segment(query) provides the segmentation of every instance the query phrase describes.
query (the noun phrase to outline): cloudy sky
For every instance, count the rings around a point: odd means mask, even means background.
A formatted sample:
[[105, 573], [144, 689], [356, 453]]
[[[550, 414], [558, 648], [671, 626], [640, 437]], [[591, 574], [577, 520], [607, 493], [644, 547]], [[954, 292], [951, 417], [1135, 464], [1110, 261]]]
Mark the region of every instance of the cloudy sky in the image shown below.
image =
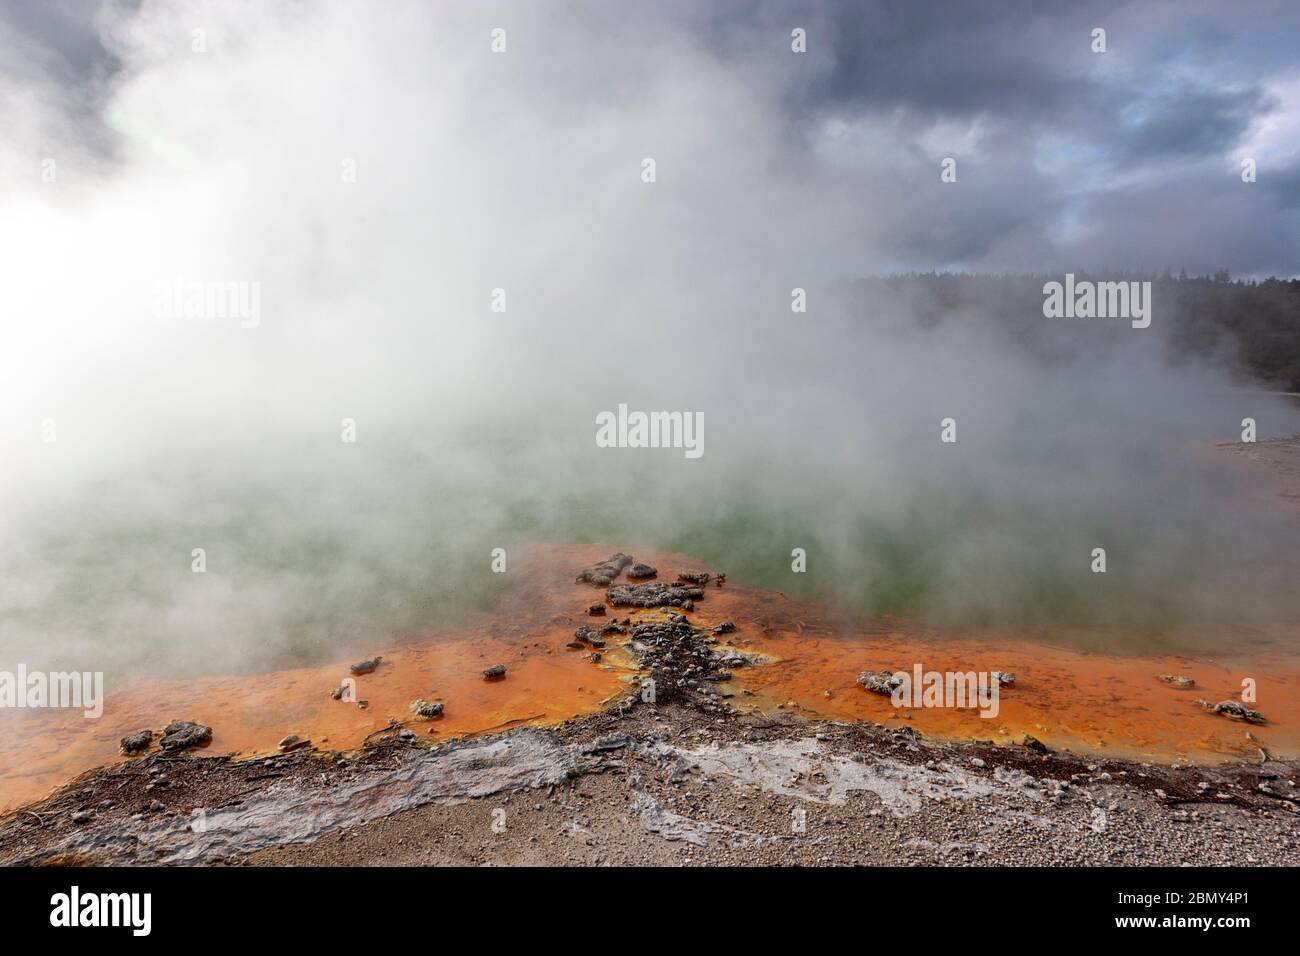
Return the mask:
[[[573, 148], [582, 148], [582, 126], [610, 111], [636, 112], [680, 70], [700, 86], [670, 92], [666, 111], [709, 116], [713, 108], [751, 110], [761, 129], [736, 122], [735, 135], [752, 135], [753, 161], [773, 167], [772, 175], [815, 180], [832, 190], [842, 258], [819, 261], [852, 274], [930, 268], [1002, 271], [1154, 269], [1295, 275], [1300, 261], [1300, 7], [1287, 1], [1051, 3], [1005, 0], [977, 4], [916, 2], [663, 4], [429, 3], [385, 11], [343, 3], [245, 4], [142, 4], [129, 0], [9, 0], [3, 5], [4, 90], [0, 108], [6, 126], [45, 145], [87, 150], [85, 161], [109, 165], [127, 155], [122, 140], [143, 131], [107, 114], [120, 90], [160, 64], [168, 39], [186, 53], [186, 25], [211, 33], [209, 58], [226, 63], [270, 35], [328, 38], [328, 21], [388, 18], [405, 26], [403, 38], [374, 23], [352, 33], [355, 55], [380, 38], [397, 60], [426, 57], [426, 72], [408, 62], [387, 64], [413, 82], [439, 82], [436, 56], [444, 44], [478, 48], [495, 25], [507, 29], [516, 68], [545, 95], [536, 120], [572, 123]], [[21, 188], [21, 174], [35, 175], [41, 147], [34, 140], [24, 158], [11, 157], [5, 189]], [[958, 184], [939, 184], [939, 162], [949, 155], [958, 161]], [[1249, 157], [1258, 165], [1258, 183], [1242, 184], [1239, 163]], [[807, 30], [807, 53], [791, 54], [790, 30]], [[1092, 53], [1094, 28], [1106, 30], [1106, 53]], [[458, 80], [467, 102], [477, 94], [471, 73]], [[299, 82], [325, 60], [293, 71]]]

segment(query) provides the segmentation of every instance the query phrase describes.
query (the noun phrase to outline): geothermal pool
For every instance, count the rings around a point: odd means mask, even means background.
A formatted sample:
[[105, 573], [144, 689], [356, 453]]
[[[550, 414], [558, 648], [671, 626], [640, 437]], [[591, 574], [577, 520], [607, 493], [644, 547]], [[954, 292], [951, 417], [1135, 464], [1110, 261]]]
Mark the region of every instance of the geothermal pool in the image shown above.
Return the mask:
[[[949, 633], [900, 620], [847, 621], [814, 602], [728, 579], [722, 587], [711, 584], [688, 618], [700, 628], [731, 620], [736, 630], [718, 638], [719, 651], [739, 651], [754, 663], [732, 669], [731, 681], [717, 685], [735, 710], [754, 713], [796, 712], [809, 717], [910, 726], [928, 736], [1015, 744], [1027, 733], [1054, 748], [1156, 761], [1258, 760], [1261, 747], [1278, 759], [1300, 756], [1300, 665], [1284, 635], [1254, 637], [1249, 655], [1126, 656], [1088, 652], [1001, 631]], [[316, 750], [352, 751], [395, 718], [426, 741], [441, 741], [529, 724], [551, 724], [598, 711], [630, 692], [637, 661], [614, 634], [598, 660], [567, 646], [584, 623], [661, 618], [669, 609], [610, 609], [606, 618], [589, 618], [586, 608], [604, 599], [605, 589], [574, 581], [575, 573], [620, 549], [611, 545], [537, 545], [520, 550], [495, 608], [425, 633], [375, 641], [368, 655], [384, 659], [373, 673], [355, 677], [357, 702], [331, 698], [357, 655], [325, 664], [235, 677], [133, 681], [108, 689], [101, 719], [61, 710], [0, 712], [0, 807], [8, 811], [36, 800], [83, 772], [124, 759], [117, 751], [120, 737], [145, 727], [158, 731], [171, 720], [193, 720], [213, 727], [213, 740], [195, 755], [265, 755], [290, 733], [309, 739]], [[889, 697], [867, 692], [855, 682], [860, 670], [911, 670], [918, 662], [926, 671], [1011, 671], [1016, 684], [1001, 691], [997, 716], [986, 718], [973, 709], [894, 707]], [[1246, 724], [1207, 712], [1196, 701], [1238, 698], [1245, 677], [1256, 682], [1256, 708], [1269, 718], [1265, 725]], [[661, 582], [706, 564], [681, 553], [634, 551], [636, 559], [656, 566]], [[444, 702], [443, 716], [425, 721], [408, 708], [418, 698]], [[1183, 691], [1159, 680], [1164, 673], [1191, 677], [1196, 687]], [[485, 681], [481, 671], [498, 663], [508, 668], [504, 680]], [[1114, 634], [1106, 646], [1124, 646]]]

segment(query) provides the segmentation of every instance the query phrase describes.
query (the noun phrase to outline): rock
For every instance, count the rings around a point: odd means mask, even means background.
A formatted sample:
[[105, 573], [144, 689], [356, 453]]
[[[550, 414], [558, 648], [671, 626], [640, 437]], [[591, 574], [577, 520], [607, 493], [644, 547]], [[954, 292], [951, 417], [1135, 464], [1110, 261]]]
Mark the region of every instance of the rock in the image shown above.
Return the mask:
[[574, 636], [580, 647], [584, 644], [590, 645], [594, 648], [602, 648], [607, 645], [603, 637], [589, 626], [583, 625], [576, 630]]
[[164, 729], [160, 744], [163, 750], [170, 751], [182, 751], [209, 742], [212, 736], [212, 728], [207, 726], [188, 721], [176, 721], [167, 725]]
[[89, 810], [82, 810], [74, 812], [71, 816], [72, 823], [82, 824], [90, 822], [94, 817], [94, 813]]
[[1180, 689], [1189, 689], [1195, 687], [1195, 680], [1186, 676], [1165, 674], [1160, 676], [1160, 681]]
[[1200, 700], [1196, 702], [1211, 712], [1228, 717], [1232, 719], [1241, 720], [1251, 723], [1261, 724], [1266, 722], [1266, 718], [1261, 712], [1250, 709], [1238, 701], [1229, 699], [1212, 705], [1208, 701]]
[[608, 586], [617, 578], [624, 568], [633, 563], [633, 558], [620, 552], [613, 555], [598, 564], [580, 571], [577, 576], [577, 581], [590, 583], [600, 586]]
[[902, 679], [896, 671], [864, 671], [857, 676], [857, 683], [870, 692], [886, 695], [891, 695], [894, 690], [902, 684]]
[[971, 757], [969, 762], [973, 766], [977, 768], [983, 768], [986, 766], [986, 762], [982, 759], [978, 757]]
[[707, 571], [686, 571], [678, 574], [678, 579], [684, 582], [702, 587], [707, 585], [713, 576]]
[[633, 585], [615, 585], [610, 587], [607, 593], [607, 601], [616, 606], [628, 606], [646, 608], [668, 606], [681, 607], [685, 600], [697, 600], [703, 597], [703, 589], [696, 587], [691, 587], [679, 584], [667, 584], [656, 582], [650, 582], [645, 584]]
[[412, 701], [408, 708], [422, 718], [431, 719], [442, 716], [444, 709], [444, 704], [441, 702], [431, 702], [422, 698]]
[[592, 616], [604, 616], [606, 613], [606, 606], [601, 603], [591, 604], [588, 610], [588, 614]]
[[498, 664], [488, 668], [483, 671], [483, 678], [490, 681], [503, 679], [508, 671], [504, 665]]
[[1044, 754], [1050, 752], [1050, 748], [1041, 741], [1026, 732], [1020, 741], [1021, 745], [1035, 752]]
[[712, 632], [716, 635], [721, 635], [733, 632], [735, 631], [736, 627], [732, 621], [724, 621], [713, 627]]
[[587, 660], [593, 663], [600, 663], [603, 659], [602, 655], [598, 652], [593, 651], [586, 656]]
[[374, 672], [383, 658], [376, 656], [375, 658], [361, 661], [351, 665], [350, 670], [353, 675], [364, 675]]
[[165, 806], [160, 800], [153, 800], [149, 805], [148, 809], [153, 812], [160, 812], [165, 810]]
[[125, 736], [120, 740], [120, 753], [126, 755], [139, 753], [147, 749], [153, 738], [153, 732], [149, 729], [144, 729]]
[[310, 745], [311, 741], [294, 734], [290, 734], [283, 738], [278, 745], [278, 749], [282, 752], [288, 752], [302, 748]]
[[647, 564], [641, 563], [636, 563], [631, 566], [627, 572], [628, 579], [644, 579], [656, 577], [658, 573], [656, 568]]
[[999, 685], [1006, 686], [1011, 686], [1015, 684], [1016, 678], [1014, 674], [1008, 672], [998, 671], [992, 671], [990, 676], [997, 681]]

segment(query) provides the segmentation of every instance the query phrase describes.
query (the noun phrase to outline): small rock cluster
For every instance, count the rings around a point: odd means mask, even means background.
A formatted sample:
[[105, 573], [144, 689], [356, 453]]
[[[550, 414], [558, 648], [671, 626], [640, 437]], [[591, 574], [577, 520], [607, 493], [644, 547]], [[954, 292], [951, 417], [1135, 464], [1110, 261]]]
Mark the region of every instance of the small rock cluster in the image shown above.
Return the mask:
[[1261, 712], [1248, 708], [1238, 701], [1231, 699], [1212, 704], [1204, 700], [1197, 700], [1198, 704], [1212, 713], [1251, 723], [1261, 724], [1266, 722], [1266, 718]]
[[675, 583], [669, 584], [653, 582], [639, 585], [612, 585], [607, 593], [607, 601], [614, 606], [625, 606], [648, 608], [668, 606], [681, 607], [686, 603], [703, 598], [705, 592], [699, 587]]
[[175, 721], [165, 726], [160, 743], [161, 748], [166, 751], [183, 751], [210, 742], [212, 737], [212, 727], [189, 721]]
[[577, 581], [590, 583], [599, 586], [608, 586], [618, 577], [627, 566], [633, 564], [634, 559], [629, 555], [620, 552], [613, 555], [598, 564], [580, 571], [577, 576]]
[[891, 695], [894, 690], [902, 684], [902, 678], [898, 677], [896, 669], [889, 671], [865, 671], [860, 673], [857, 678], [857, 683], [870, 692], [886, 695]]
[[120, 740], [120, 753], [124, 755], [136, 754], [147, 750], [153, 738], [153, 732], [149, 729], [145, 729], [125, 736]]
[[636, 651], [654, 683], [656, 702], [675, 700], [691, 704], [707, 712], [720, 714], [724, 709], [721, 696], [712, 686], [730, 679], [731, 673], [722, 667], [722, 658], [711, 650], [717, 639], [705, 630], [693, 627], [684, 615], [675, 614], [663, 621], [647, 621], [636, 624], [631, 631], [632, 649]]
[[585, 645], [594, 648], [603, 648], [607, 645], [602, 634], [591, 627], [584, 625], [576, 630], [574, 636], [575, 640], [566, 645], [572, 649], [582, 649]]
[[432, 702], [421, 698], [414, 701], [409, 705], [409, 709], [421, 718], [432, 719], [442, 716], [444, 709], [444, 704], [441, 702]]

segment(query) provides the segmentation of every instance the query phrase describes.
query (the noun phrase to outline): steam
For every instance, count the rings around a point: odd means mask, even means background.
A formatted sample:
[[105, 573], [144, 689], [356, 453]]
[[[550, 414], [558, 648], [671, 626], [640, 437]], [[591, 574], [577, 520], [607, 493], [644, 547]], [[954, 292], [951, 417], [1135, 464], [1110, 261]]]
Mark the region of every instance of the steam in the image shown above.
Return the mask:
[[[4, 202], [0, 254], [7, 267], [0, 345], [0, 542], [0, 665], [157, 673], [225, 672], [331, 657], [490, 604], [500, 588], [489, 553], [541, 538], [684, 550], [751, 582], [823, 597], [850, 612], [901, 613], [951, 624], [1104, 626], [1114, 647], [1244, 641], [1251, 626], [1296, 619], [1294, 537], [1272, 517], [1233, 507], [1236, 479], [1197, 444], [1232, 439], [1244, 414], [1274, 434], [1295, 432], [1300, 416], [1275, 399], [1231, 397], [1225, 372], [1165, 363], [1159, 299], [1150, 330], [1064, 319], [1042, 331], [1054, 358], [1007, 336], [998, 314], [971, 313], [926, 330], [906, 287], [847, 287], [843, 280], [895, 269], [888, 190], [866, 184], [917, 157], [885, 128], [855, 127], [853, 170], [833, 129], [809, 140], [790, 128], [783, 95], [791, 64], [735, 70], [671, 17], [591, 6], [563, 18], [538, 5], [313, 4], [164, 4], [101, 8], [99, 33], [121, 66], [105, 85], [70, 96], [36, 67], [2, 79]], [[625, 406], [705, 418], [708, 453], [597, 447], [597, 416]], [[157, 307], [158, 291], [189, 283], [258, 283], [260, 323]], [[1089, 572], [1092, 548], [1108, 549], [1107, 575]], [[939, 443], [940, 419], [957, 420], [957, 444]], [[789, 572], [794, 547], [808, 550], [808, 574]], [[489, 51], [494, 27], [507, 28], [507, 52]], [[806, 289], [808, 312], [791, 312], [791, 289]], [[44, 157], [56, 160], [56, 182], [39, 179]], [[655, 159], [657, 182], [641, 181], [644, 158]], [[191, 571], [194, 548], [205, 550], [206, 573]], [[356, 443], [340, 441], [344, 420], [355, 422]], [[494, 289], [505, 290], [506, 311], [491, 311]]]

